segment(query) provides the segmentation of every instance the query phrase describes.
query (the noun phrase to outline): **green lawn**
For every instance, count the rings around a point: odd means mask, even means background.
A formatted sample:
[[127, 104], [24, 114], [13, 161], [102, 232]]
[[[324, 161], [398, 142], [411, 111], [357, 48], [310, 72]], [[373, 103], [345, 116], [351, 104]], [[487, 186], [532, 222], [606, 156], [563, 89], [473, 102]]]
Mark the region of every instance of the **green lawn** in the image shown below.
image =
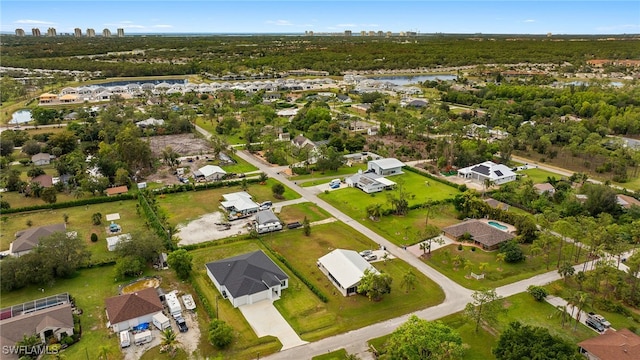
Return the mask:
[[637, 178], [631, 178], [630, 181], [624, 183], [612, 182], [612, 184], [618, 186], [622, 188], [629, 189], [635, 191], [639, 191], [640, 189], [640, 177], [635, 177]]
[[418, 283], [416, 289], [407, 294], [400, 287], [403, 275], [412, 268], [401, 260], [390, 260], [373, 263], [378, 270], [389, 273], [394, 280], [391, 293], [378, 302], [372, 302], [362, 295], [344, 297], [317, 267], [317, 259], [336, 248], [350, 249], [358, 251], [375, 247], [371, 241], [343, 223], [332, 223], [313, 227], [310, 237], [305, 237], [300, 233], [284, 232], [265, 236], [264, 240], [276, 251], [281, 254], [316, 287], [329, 297], [328, 303], [322, 303], [315, 295], [308, 296], [304, 286], [293, 285], [283, 293], [282, 300], [274, 304], [304, 340], [313, 341], [329, 336], [355, 329], [437, 304], [444, 300], [443, 294], [437, 285], [425, 276], [416, 272]]
[[242, 135], [244, 127], [243, 125], [231, 135], [218, 135], [216, 131], [217, 121], [211, 118], [197, 117], [196, 124], [211, 134], [222, 137], [231, 145], [238, 144], [243, 144], [247, 142], [242, 139]]
[[237, 173], [237, 174], [255, 171], [259, 169], [258, 168], [250, 164], [244, 160], [234, 155], [230, 155], [236, 162], [236, 164], [232, 165], [230, 165], [222, 166], [223, 169], [229, 173]]
[[517, 174], [526, 175], [526, 178], [531, 179], [534, 184], [541, 183], [546, 183], [548, 177], [554, 177], [559, 181], [563, 176], [558, 174], [537, 168], [533, 168], [525, 170], [520, 171], [519, 170]]
[[[459, 284], [470, 289], [478, 290], [484, 288], [494, 288], [528, 278], [535, 275], [556, 270], [558, 248], [554, 246], [550, 252], [550, 265], [548, 271], [542, 255], [534, 257], [528, 256], [525, 261], [515, 264], [504, 263], [500, 264], [496, 261], [497, 252], [486, 252], [479, 249], [471, 252], [472, 246], [465, 246], [462, 251], [457, 250], [457, 245], [452, 244], [433, 251], [430, 259], [424, 261], [428, 264]], [[472, 262], [472, 269], [465, 269], [463, 264], [454, 269], [453, 260], [457, 255]], [[481, 273], [479, 266], [482, 262], [489, 264], [484, 271], [485, 279], [476, 280], [468, 277], [470, 270], [477, 274]], [[563, 256], [568, 257], [569, 252], [574, 248], [570, 246], [563, 246]], [[525, 254], [529, 255], [530, 245], [521, 245]], [[581, 256], [581, 261], [584, 261], [584, 256]]]
[[[128, 200], [60, 209], [18, 213], [6, 215], [6, 221], [2, 220], [2, 231], [0, 231], [0, 249], [5, 250], [9, 248], [9, 244], [15, 239], [14, 234], [18, 231], [28, 229], [27, 221], [31, 221], [33, 226], [41, 226], [64, 222], [63, 214], [69, 215], [67, 231], [75, 231], [86, 243], [92, 254], [91, 262], [99, 262], [116, 258], [113, 254], [107, 250], [106, 237], [107, 237], [106, 228], [108, 224], [105, 218], [107, 214], [120, 213], [120, 219], [115, 222], [122, 226], [122, 232], [126, 233], [139, 229], [144, 220], [137, 214], [136, 209], [137, 202], [133, 200]], [[91, 215], [98, 212], [102, 214], [103, 225], [93, 225]], [[89, 240], [92, 232], [98, 234], [99, 241], [94, 243]]]
[[314, 360], [343, 360], [347, 359], [348, 354], [345, 349], [340, 349], [326, 354], [315, 356], [311, 359]]
[[282, 222], [287, 223], [298, 221], [302, 223], [305, 215], [309, 221], [309, 222], [313, 222], [323, 220], [332, 216], [321, 208], [314, 204], [309, 202], [304, 203], [296, 204], [283, 207], [278, 216]]
[[329, 182], [333, 178], [339, 177], [340, 178], [346, 175], [351, 175], [356, 173], [360, 170], [367, 170], [367, 164], [353, 164], [353, 166], [344, 166], [335, 171], [330, 170], [324, 171], [314, 171], [310, 174], [292, 176], [290, 179], [294, 181], [298, 181], [321, 178], [325, 179], [329, 179]]

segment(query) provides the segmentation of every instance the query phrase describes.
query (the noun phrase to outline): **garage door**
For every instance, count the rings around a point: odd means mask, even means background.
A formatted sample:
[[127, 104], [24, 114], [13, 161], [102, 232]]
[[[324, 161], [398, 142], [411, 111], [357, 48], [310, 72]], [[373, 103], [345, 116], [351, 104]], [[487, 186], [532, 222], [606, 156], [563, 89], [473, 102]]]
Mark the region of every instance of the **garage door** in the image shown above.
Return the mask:
[[267, 290], [256, 294], [253, 294], [251, 297], [251, 303], [255, 303], [259, 301], [267, 299], [270, 290]]

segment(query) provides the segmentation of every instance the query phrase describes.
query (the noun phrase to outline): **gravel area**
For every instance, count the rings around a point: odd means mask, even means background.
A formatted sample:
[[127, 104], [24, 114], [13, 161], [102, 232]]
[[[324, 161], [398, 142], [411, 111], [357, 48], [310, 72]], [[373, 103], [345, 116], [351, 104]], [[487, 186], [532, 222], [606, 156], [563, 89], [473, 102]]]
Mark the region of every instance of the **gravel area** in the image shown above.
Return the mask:
[[[178, 225], [178, 231], [175, 235], [180, 239], [177, 245], [187, 245], [200, 243], [208, 241], [215, 240], [248, 233], [248, 229], [247, 224], [252, 221], [252, 217], [237, 220], [230, 222], [226, 219], [225, 215], [221, 212], [214, 212], [202, 216], [192, 221], [185, 225]], [[216, 225], [216, 223], [230, 223], [231, 226], [228, 230], [221, 226]]]

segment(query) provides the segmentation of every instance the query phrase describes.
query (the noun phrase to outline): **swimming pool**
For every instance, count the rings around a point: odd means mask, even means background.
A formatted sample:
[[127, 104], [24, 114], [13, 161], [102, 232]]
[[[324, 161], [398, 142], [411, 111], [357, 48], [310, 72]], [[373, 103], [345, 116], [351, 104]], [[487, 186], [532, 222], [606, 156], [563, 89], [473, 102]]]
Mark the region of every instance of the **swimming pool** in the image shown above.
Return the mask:
[[494, 227], [503, 231], [505, 231], [509, 228], [508, 227], [501, 224], [497, 222], [493, 221], [488, 221], [488, 224]]

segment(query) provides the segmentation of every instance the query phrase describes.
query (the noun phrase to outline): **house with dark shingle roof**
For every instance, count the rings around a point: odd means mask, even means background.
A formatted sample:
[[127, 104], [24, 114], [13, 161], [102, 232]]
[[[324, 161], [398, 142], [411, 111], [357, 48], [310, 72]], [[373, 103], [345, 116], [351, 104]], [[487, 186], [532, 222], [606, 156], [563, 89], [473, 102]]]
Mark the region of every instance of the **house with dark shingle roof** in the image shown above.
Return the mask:
[[142, 323], [151, 323], [153, 316], [163, 311], [163, 307], [158, 294], [155, 288], [147, 288], [136, 292], [108, 298], [105, 301], [108, 322], [107, 326], [117, 333], [121, 331], [127, 330]]
[[494, 250], [498, 248], [501, 243], [512, 239], [516, 236], [508, 232], [500, 230], [492, 226], [485, 222], [475, 219], [470, 219], [443, 229], [444, 235], [455, 241], [459, 241], [460, 238], [467, 233], [471, 236], [473, 241], [476, 245], [480, 246], [485, 250]]
[[31, 182], [39, 184], [41, 187], [46, 188], [53, 186], [53, 177], [47, 174], [43, 174], [38, 176], [31, 179]]
[[234, 307], [251, 304], [264, 300], [275, 300], [279, 298], [282, 290], [288, 287], [288, 277], [262, 250], [252, 252], [205, 264], [208, 276], [224, 298], [228, 298]]
[[600, 335], [578, 343], [580, 353], [590, 360], [636, 360], [640, 359], [640, 336], [627, 329], [623, 329], [616, 331], [612, 330], [608, 330], [604, 333]]
[[56, 232], [66, 232], [66, 225], [63, 223], [56, 224], [29, 228], [29, 229], [20, 231], [15, 234], [16, 238], [10, 245], [9, 251], [11, 255], [18, 257], [28, 253], [40, 243], [40, 239], [51, 235]]

